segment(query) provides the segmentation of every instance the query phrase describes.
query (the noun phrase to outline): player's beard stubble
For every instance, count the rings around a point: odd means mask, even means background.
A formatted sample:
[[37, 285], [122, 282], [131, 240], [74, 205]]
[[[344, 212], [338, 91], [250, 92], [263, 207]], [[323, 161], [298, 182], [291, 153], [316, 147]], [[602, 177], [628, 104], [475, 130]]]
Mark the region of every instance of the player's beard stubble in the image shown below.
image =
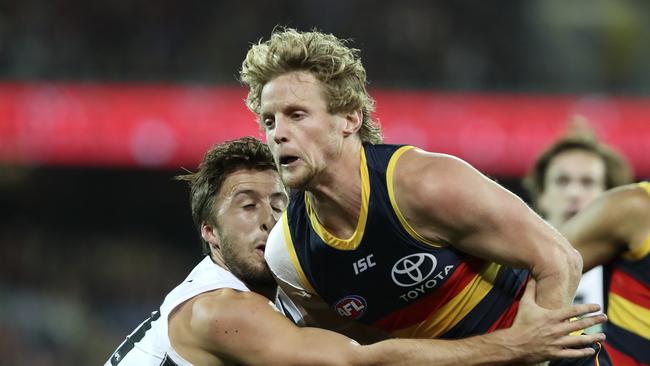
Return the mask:
[[241, 280], [250, 286], [260, 286], [264, 287], [277, 285], [268, 266], [264, 260], [258, 254], [253, 251], [253, 245], [249, 248], [239, 248], [232, 242], [228, 236], [221, 233], [221, 250], [223, 257], [225, 263], [232, 273]]

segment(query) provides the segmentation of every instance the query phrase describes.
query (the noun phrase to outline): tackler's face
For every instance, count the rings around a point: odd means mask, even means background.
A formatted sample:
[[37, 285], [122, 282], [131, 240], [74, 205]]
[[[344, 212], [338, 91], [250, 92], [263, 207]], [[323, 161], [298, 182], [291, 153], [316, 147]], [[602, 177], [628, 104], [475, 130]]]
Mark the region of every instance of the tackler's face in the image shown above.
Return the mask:
[[341, 152], [346, 118], [344, 114], [334, 114], [330, 113], [322, 84], [309, 72], [297, 71], [280, 75], [268, 82], [262, 89], [260, 120], [266, 134], [268, 144], [273, 154], [283, 180], [290, 188], [305, 189], [318, 183], [318, 177]]
[[571, 218], [595, 198], [606, 190], [606, 167], [604, 161], [597, 154], [581, 149], [573, 149], [562, 152], [554, 157], [550, 162], [544, 178], [544, 192], [540, 195], [538, 203], [539, 209], [545, 217], [553, 226], [558, 227]]
[[274, 280], [264, 258], [264, 251], [269, 233], [287, 206], [288, 198], [281, 180], [277, 171], [270, 169], [260, 171], [256, 170], [244, 169], [233, 172], [226, 177], [215, 200], [216, 232], [218, 239], [218, 248], [228, 269], [245, 282], [253, 284], [275, 284]]

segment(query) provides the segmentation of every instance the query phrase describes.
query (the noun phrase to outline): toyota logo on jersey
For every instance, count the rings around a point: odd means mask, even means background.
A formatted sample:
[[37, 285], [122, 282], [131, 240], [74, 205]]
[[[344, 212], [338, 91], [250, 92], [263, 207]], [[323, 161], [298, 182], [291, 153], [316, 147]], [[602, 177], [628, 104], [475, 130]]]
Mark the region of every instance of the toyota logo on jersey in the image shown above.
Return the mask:
[[350, 295], [343, 298], [337, 302], [334, 306], [337, 312], [340, 316], [354, 320], [359, 319], [365, 313], [367, 306], [365, 299], [363, 297], [356, 295]]
[[427, 253], [415, 253], [402, 258], [395, 263], [392, 269], [391, 275], [394, 282], [401, 287], [410, 287], [419, 284], [427, 279], [434, 271], [437, 265], [437, 261], [434, 255]]

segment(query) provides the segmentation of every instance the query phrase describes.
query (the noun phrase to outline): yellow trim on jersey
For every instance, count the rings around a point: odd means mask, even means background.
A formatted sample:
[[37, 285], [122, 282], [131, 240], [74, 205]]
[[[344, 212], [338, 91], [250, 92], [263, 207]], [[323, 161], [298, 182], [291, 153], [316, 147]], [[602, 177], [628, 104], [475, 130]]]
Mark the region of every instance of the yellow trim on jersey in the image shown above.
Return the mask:
[[313, 294], [317, 294], [311, 285], [306, 276], [301, 266], [296, 253], [288, 223], [287, 210], [285, 210], [281, 218], [282, 222], [285, 239], [285, 243], [290, 258], [304, 288], [308, 291]]
[[650, 182], [639, 182], [638, 185], [645, 190], [650, 196]]
[[[622, 257], [627, 260], [634, 261], [639, 260], [646, 257], [650, 252], [650, 233], [643, 242], [642, 244], [632, 250], [626, 252], [622, 254]], [[650, 182], [641, 182], [637, 185], [642, 188], [650, 195]]]
[[623, 254], [622, 257], [627, 260], [634, 261], [642, 259], [646, 257], [650, 252], [650, 233], [641, 245]]
[[595, 356], [594, 355], [595, 366], [600, 366], [599, 360], [599, 356], [601, 349], [602, 351], [603, 346], [600, 342], [596, 342], [598, 345], [599, 346]]
[[411, 338], [435, 338], [439, 337], [450, 330], [469, 314], [490, 291], [493, 287], [493, 284], [501, 273], [504, 267], [495, 263], [488, 263], [484, 270], [468, 283], [464, 289], [427, 319], [418, 324], [391, 332], [391, 335], [398, 337]]
[[401, 212], [397, 204], [394, 193], [394, 181], [393, 183], [394, 172], [397, 161], [402, 154], [407, 151], [414, 148], [413, 146], [403, 146], [394, 152], [388, 164], [386, 175], [386, 179], [389, 198], [393, 209], [404, 229], [415, 239], [434, 247], [444, 247], [445, 245], [433, 242], [425, 238], [414, 230], [407, 221]]
[[610, 293], [608, 303], [608, 310], [607, 314], [610, 322], [620, 327], [638, 335], [650, 341], [650, 310], [634, 303], [616, 294]]
[[304, 195], [306, 210], [311, 222], [312, 227], [324, 243], [334, 248], [341, 250], [355, 250], [360, 244], [363, 238], [367, 220], [370, 192], [370, 184], [365, 152], [362, 145], [360, 152], [361, 158], [360, 165], [361, 187], [361, 204], [358, 222], [354, 232], [348, 239], [341, 239], [328, 232], [320, 223], [312, 207], [312, 206], [306, 191]]

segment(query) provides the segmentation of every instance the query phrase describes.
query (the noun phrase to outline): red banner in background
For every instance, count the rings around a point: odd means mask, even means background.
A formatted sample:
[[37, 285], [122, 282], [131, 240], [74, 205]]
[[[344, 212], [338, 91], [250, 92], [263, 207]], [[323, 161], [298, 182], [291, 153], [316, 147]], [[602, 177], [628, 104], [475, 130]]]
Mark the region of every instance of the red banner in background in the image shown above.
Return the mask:
[[[246, 91], [237, 87], [220, 87], [116, 84], [0, 83], [0, 160], [11, 164], [145, 167], [154, 168], [195, 168], [208, 148], [215, 143], [247, 135], [262, 137], [252, 113], [247, 110], [243, 102]], [[570, 117], [578, 113], [588, 118], [600, 139], [612, 145], [633, 163], [637, 176], [650, 176], [650, 99], [631, 97], [569, 96], [449, 93], [373, 90], [371, 94], [377, 99], [377, 116], [381, 123], [386, 142], [412, 144], [431, 151], [449, 153], [463, 158], [482, 171], [492, 175], [513, 176], [524, 174], [540, 151], [564, 132]]]

